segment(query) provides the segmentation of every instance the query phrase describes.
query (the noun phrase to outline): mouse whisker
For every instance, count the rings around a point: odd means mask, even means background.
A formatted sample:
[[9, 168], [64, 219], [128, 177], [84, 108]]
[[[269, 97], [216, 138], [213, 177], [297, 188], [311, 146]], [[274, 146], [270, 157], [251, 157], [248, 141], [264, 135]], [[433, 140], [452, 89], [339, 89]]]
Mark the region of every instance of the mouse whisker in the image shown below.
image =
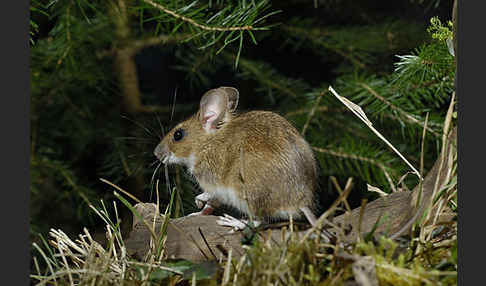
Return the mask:
[[162, 134], [157, 137], [159, 137], [159, 141], [161, 141], [165, 135], [164, 129], [159, 117], [157, 113], [156, 116], [160, 129], [161, 133]]
[[167, 164], [164, 164], [164, 171], [167, 187], [167, 189], [170, 196], [171, 194], [170, 181], [169, 179], [168, 168]]
[[146, 151], [142, 151], [144, 152], [135, 153], [127, 155], [127, 158], [135, 158], [139, 156], [142, 156], [147, 154], [151, 154], [151, 152]]
[[130, 140], [137, 141], [154, 142], [159, 142], [156, 139], [152, 138], [133, 137], [126, 136], [128, 137], [116, 137], [115, 140]]
[[[158, 160], [156, 160], [148, 165], [146, 166], [149, 168], [151, 168], [156, 164], [161, 162], [157, 159]], [[157, 169], [159, 167], [158, 165]]]
[[127, 116], [123, 115], [120, 116], [125, 119], [126, 119], [135, 124], [141, 128], [151, 137], [157, 136], [160, 137], [152, 130], [151, 130], [146, 126], [132, 119]]
[[172, 107], [172, 113], [171, 111], [170, 121], [168, 122], [172, 122], [173, 116], [175, 109], [176, 100], [177, 96], [177, 86], [176, 86], [174, 94], [174, 99]]

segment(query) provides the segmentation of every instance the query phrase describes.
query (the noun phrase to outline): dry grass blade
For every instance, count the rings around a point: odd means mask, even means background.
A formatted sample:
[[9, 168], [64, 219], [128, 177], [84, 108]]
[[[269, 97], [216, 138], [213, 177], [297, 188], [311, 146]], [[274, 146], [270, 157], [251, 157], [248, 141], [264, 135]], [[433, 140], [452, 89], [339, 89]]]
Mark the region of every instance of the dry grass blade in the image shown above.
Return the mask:
[[232, 253], [233, 249], [231, 248], [230, 247], [228, 255], [228, 259], [227, 259], [223, 275], [223, 278], [222, 285], [227, 285], [229, 281], [230, 277], [230, 272], [232, 261]]
[[[159, 179], [157, 179], [156, 184], [156, 199], [157, 201], [156, 206], [154, 210], [152, 224], [152, 229], [155, 230], [156, 228], [156, 223], [158, 216], [159, 218], [160, 210], [160, 202], [159, 183]], [[155, 258], [157, 258], [158, 262], [161, 262], [163, 256], [163, 252], [162, 252], [164, 248], [162, 247], [165, 241], [165, 240], [161, 242], [159, 241], [154, 241], [156, 247], [160, 247], [163, 249], [159, 252], [157, 248], [155, 248], [153, 252], [157, 254]], [[163, 225], [164, 225], [168, 224], [169, 216], [165, 215], [164, 217], [164, 221]], [[152, 240], [156, 239], [157, 238], [153, 237]], [[163, 231], [162, 227], [161, 229], [161, 233]]]
[[[142, 216], [137, 212], [137, 210], [132, 207], [127, 205], [134, 214], [147, 228], [150, 232], [154, 241], [157, 241], [158, 236], [156, 234], [154, 228], [149, 225], [146, 220], [144, 220]], [[115, 188], [139, 203], [141, 203], [142, 202], [126, 191], [122, 189], [118, 186], [102, 178], [100, 178], [100, 180]], [[103, 216], [94, 206], [90, 205], [90, 208], [94, 210], [99, 216], [103, 218]], [[115, 197], [116, 195], [119, 199], [123, 199], [119, 196], [120, 195], [115, 192]], [[158, 189], [157, 192], [158, 194]]]
[[[92, 240], [88, 244], [81, 234], [79, 239], [73, 242], [65, 233], [60, 230], [53, 230], [52, 228], [50, 233], [53, 239], [50, 242], [57, 251], [53, 258], [60, 257], [61, 261], [57, 267], [57, 271], [51, 271], [51, 275], [46, 277], [39, 277], [40, 283], [36, 285], [42, 285], [50, 283], [54, 280], [54, 283], [57, 284], [57, 279], [64, 282], [63, 277], [67, 276], [70, 285], [74, 285], [81, 282], [75, 282], [74, 274], [81, 281], [88, 281], [94, 277], [98, 277], [102, 280], [110, 279], [115, 276], [124, 277], [123, 275], [119, 276], [121, 267], [113, 264], [119, 264], [121, 261], [114, 260], [109, 251], [104, 250], [99, 244]], [[105, 271], [111, 269], [111, 274]], [[99, 260], [96, 262], [92, 259]]]
[[300, 242], [301, 243], [303, 243], [309, 236], [309, 235], [317, 230], [321, 229], [323, 224], [326, 220], [327, 217], [334, 212], [339, 204], [345, 200], [346, 200], [352, 188], [353, 183], [352, 182], [352, 178], [348, 178], [345, 188], [341, 195], [334, 202], [316, 221], [315, 225], [309, 230], [305, 233]]
[[[92, 238], [87, 229], [84, 229], [84, 234], [80, 234], [78, 239], [74, 240], [68, 237], [63, 231], [51, 229], [50, 234], [52, 238], [49, 242], [52, 246], [54, 251], [50, 251], [52, 254], [52, 259], [48, 258], [43, 250], [34, 243], [34, 246], [45, 260], [50, 273], [47, 275], [42, 275], [36, 262], [37, 274], [30, 277], [39, 281], [36, 285], [119, 285], [132, 281], [137, 285], [144, 285], [150, 280], [153, 269], [164, 270], [182, 277], [183, 272], [157, 263], [147, 263], [132, 261], [126, 254], [127, 252], [123, 242], [115, 243], [120, 237], [120, 230], [111, 225], [107, 225], [108, 231], [108, 244], [106, 248], [102, 246]], [[34, 258], [34, 262], [38, 260]]]
[[[446, 117], [442, 136], [442, 142], [443, 146], [442, 149], [444, 150], [447, 142], [447, 137], [449, 133], [451, 125], [453, 109], [455, 102], [455, 92], [453, 92], [451, 100]], [[449, 164], [450, 165], [446, 166], [448, 171], [448, 175], [447, 178], [450, 178], [451, 174], [452, 166], [451, 166], [454, 161], [455, 160], [448, 160]], [[432, 197], [435, 198], [436, 195], [438, 191], [438, 182], [439, 180], [437, 178], [434, 188], [434, 192]], [[453, 156], [455, 152], [451, 152], [447, 155], [444, 151], [443, 155], [443, 160], [441, 163], [445, 161], [446, 160], [445, 156]], [[437, 218], [440, 213], [441, 208], [439, 207], [434, 218], [434, 225], [437, 221]], [[444, 203], [442, 199], [439, 203], [440, 204]], [[449, 179], [445, 180], [449, 182]]]
[[337, 92], [329, 85], [329, 89], [338, 100], [339, 100], [355, 114], [359, 118], [384, 142], [396, 153], [397, 153], [402, 160], [408, 165], [421, 180], [423, 180], [423, 178], [419, 171], [393, 146], [386, 138], [372, 126], [372, 122], [367, 118], [361, 107], [352, 102], [345, 98], [337, 94]]
[[386, 193], [377, 187], [373, 186], [369, 184], [367, 184], [367, 189], [369, 192], [373, 192], [377, 193], [382, 197], [384, 197], [388, 195], [388, 193]]
[[[452, 165], [454, 161], [451, 157], [457, 156], [455, 151], [451, 148], [450, 152], [446, 152], [447, 142], [447, 138], [450, 130], [452, 118], [453, 109], [455, 102], [455, 92], [453, 92], [448, 110], [444, 124], [443, 132], [442, 137], [442, 146], [440, 162], [439, 170], [443, 170], [443, 168], [447, 168], [446, 178], [445, 178], [444, 182], [449, 182], [451, 178]], [[437, 197], [440, 190], [439, 184], [440, 176], [437, 176], [434, 186], [434, 188], [428, 208], [430, 210], [435, 210], [435, 212], [428, 212], [426, 219], [423, 221], [426, 222], [433, 216], [433, 225], [435, 225], [441, 212], [443, 206], [445, 202], [439, 199], [435, 202], [434, 201]], [[432, 233], [431, 231], [427, 236], [426, 240], [430, 240]], [[425, 234], [421, 231], [421, 239], [425, 239]], [[448, 164], [447, 166], [443, 166], [446, 161]], [[434, 209], [434, 205], [438, 205], [438, 207]], [[447, 194], [444, 198], [447, 199]]]
[[63, 250], [64, 247], [65, 249], [65, 246], [62, 241], [61, 241], [57, 238], [56, 240], [59, 247], [58, 246], [59, 253], [60, 255], [67, 272], [70, 284], [70, 285], [74, 285], [74, 283], [73, 278], [71, 273], [72, 271], [70, 268]]
[[140, 262], [131, 261], [127, 263], [131, 265], [145, 266], [148, 266], [154, 268], [163, 270], [174, 273], [179, 275], [183, 275], [183, 272], [173, 269], [172, 268], [157, 264], [144, 263]]
[[113, 187], [126, 195], [137, 202], [137, 203], [141, 203], [141, 201], [137, 198], [128, 192], [122, 189], [118, 186], [105, 179], [101, 178], [99, 178], [101, 181]]
[[[50, 260], [42, 249], [35, 243], [33, 243], [33, 247], [38, 251], [43, 258], [44, 260], [47, 264], [47, 266], [52, 276], [53, 282], [54, 280], [54, 285], [58, 286], [56, 277], [54, 274], [55, 272], [52, 264]], [[42, 285], [48, 282], [45, 282], [41, 281], [38, 285]], [[49, 281], [52, 279], [44, 279], [44, 281]], [[42, 279], [40, 278], [39, 278], [37, 279]]]
[[363, 217], [367, 202], [367, 199], [363, 199], [361, 203], [361, 206], [359, 210], [360, 210], [359, 215], [358, 225], [357, 230], [357, 240], [359, 243], [362, 239], [361, 235], [362, 221]]
[[[331, 176], [330, 178], [332, 182], [336, 188], [340, 196], [341, 194], [342, 196], [343, 191], [341, 187], [340, 187], [338, 182], [336, 178], [337, 177]], [[349, 204], [346, 199], [343, 201], [347, 211], [351, 212], [351, 209]]]

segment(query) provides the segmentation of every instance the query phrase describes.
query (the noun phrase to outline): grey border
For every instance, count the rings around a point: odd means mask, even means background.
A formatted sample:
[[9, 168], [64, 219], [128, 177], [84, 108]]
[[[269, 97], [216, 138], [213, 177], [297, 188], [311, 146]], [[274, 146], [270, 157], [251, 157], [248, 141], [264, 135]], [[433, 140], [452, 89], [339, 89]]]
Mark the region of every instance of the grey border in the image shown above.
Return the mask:
[[5, 274], [2, 280], [4, 285], [29, 285], [30, 281], [29, 276], [30, 272], [29, 213], [30, 178], [29, 173], [29, 149], [30, 121], [29, 110], [30, 98], [29, 67], [30, 50], [29, 43], [29, 1], [6, 1], [3, 6], [0, 24], [2, 28], [2, 86], [2, 113], [1, 128], [3, 132], [2, 145], [2, 193], [3, 201], [1, 215], [3, 223], [2, 242], [3, 250], [2, 268]]
[[466, 1], [458, 0], [458, 38], [457, 73], [458, 123], [458, 198], [459, 202], [458, 215], [458, 285], [475, 285], [479, 281], [483, 280], [484, 266], [484, 238], [482, 234], [484, 227], [484, 180], [485, 174], [484, 162], [486, 158], [485, 153], [484, 127], [485, 123], [484, 99], [486, 95], [484, 91], [485, 75], [484, 69], [486, 61], [484, 55], [486, 48], [484, 40], [485, 1]]

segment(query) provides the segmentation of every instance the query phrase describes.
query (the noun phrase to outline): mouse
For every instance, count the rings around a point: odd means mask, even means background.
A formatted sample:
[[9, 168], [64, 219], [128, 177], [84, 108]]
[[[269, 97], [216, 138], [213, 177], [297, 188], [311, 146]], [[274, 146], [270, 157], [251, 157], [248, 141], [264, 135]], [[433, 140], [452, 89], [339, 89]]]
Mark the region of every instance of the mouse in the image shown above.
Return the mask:
[[[313, 226], [316, 220], [318, 181], [318, 165], [317, 160], [309, 144], [292, 124], [280, 115], [274, 112], [261, 110], [242, 112], [238, 112], [239, 91], [235, 88], [222, 86], [208, 91], [201, 97], [199, 110], [187, 119], [177, 124], [172, 130], [168, 132], [154, 150], [154, 154], [160, 162], [167, 165], [174, 164], [183, 165], [195, 180], [203, 192], [195, 198], [195, 204], [202, 210], [189, 215], [209, 215], [221, 205], [228, 205], [247, 215], [255, 226], [273, 219], [287, 220], [292, 219], [307, 219]], [[246, 223], [225, 215], [217, 223], [241, 229]]]

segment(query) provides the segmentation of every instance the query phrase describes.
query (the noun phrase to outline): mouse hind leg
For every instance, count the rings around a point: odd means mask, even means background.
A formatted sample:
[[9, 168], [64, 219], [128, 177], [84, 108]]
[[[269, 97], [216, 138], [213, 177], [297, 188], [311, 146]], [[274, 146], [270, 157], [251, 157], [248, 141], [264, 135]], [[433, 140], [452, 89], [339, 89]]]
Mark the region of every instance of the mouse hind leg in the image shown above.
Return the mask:
[[215, 207], [217, 207], [217, 203], [216, 202], [211, 195], [207, 192], [203, 192], [203, 193], [196, 196], [195, 200], [196, 206], [202, 211], [192, 213], [187, 216], [204, 215], [211, 215], [213, 212]]
[[[307, 207], [301, 207], [300, 209], [304, 214], [304, 215], [309, 222], [312, 226], [312, 227], [316, 227], [317, 219], [313, 212]], [[336, 239], [335, 235], [334, 235], [325, 229], [324, 228], [321, 230], [324, 238], [329, 242], [334, 242]]]

